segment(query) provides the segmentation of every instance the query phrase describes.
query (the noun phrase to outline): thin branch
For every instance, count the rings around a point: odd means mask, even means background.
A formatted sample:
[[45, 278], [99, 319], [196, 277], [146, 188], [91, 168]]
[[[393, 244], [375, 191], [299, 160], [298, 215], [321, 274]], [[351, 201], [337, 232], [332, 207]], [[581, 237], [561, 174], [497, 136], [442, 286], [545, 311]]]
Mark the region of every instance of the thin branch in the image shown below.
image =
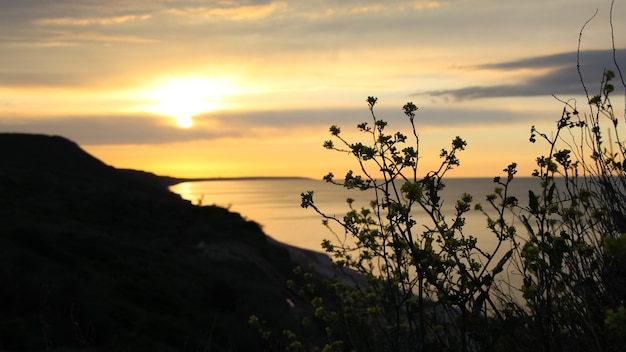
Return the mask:
[[581, 29], [579, 33], [579, 36], [577, 50], [577, 61], [576, 59], [577, 65], [577, 70], [581, 84], [585, 92], [585, 94], [587, 98], [588, 101], [589, 99], [589, 94], [584, 81], [580, 67], [580, 53], [582, 41], [582, 36], [585, 28], [596, 16], [598, 12], [598, 9], [596, 9], [595, 13], [585, 22]]
[[[611, 3], [610, 10], [609, 21], [611, 33], [612, 46], [613, 54], [613, 60], [621, 82], [626, 91], [626, 84], [623, 75], [621, 71], [620, 66], [617, 61], [616, 52], [613, 19], [613, 12], [614, 0]], [[624, 116], [626, 120], [626, 93], [625, 91], [624, 98], [625, 103], [624, 108]]]

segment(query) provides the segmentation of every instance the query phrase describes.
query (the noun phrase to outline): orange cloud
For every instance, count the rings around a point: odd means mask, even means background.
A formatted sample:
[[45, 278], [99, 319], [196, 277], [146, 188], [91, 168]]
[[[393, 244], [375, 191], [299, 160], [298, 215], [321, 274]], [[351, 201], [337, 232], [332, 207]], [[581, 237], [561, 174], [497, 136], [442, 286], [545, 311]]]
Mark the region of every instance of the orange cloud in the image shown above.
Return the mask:
[[414, 3], [412, 7], [415, 9], [419, 10], [426, 9], [440, 8], [442, 5], [440, 2], [436, 1], [418, 1]]
[[364, 6], [352, 8], [350, 11], [352, 13], [376, 13], [381, 12], [386, 9], [386, 5], [373, 5], [371, 6]]
[[155, 39], [129, 35], [110, 35], [94, 31], [75, 32], [65, 31], [55, 31], [47, 38], [41, 38], [40, 40], [25, 44], [22, 46], [39, 47], [70, 47], [79, 45], [82, 43], [90, 42], [111, 43], [154, 43], [159, 41]]
[[171, 14], [182, 16], [198, 14], [205, 18], [217, 18], [236, 21], [243, 20], [258, 19], [265, 18], [274, 13], [281, 12], [286, 12], [288, 5], [284, 2], [274, 2], [264, 5], [255, 5], [235, 7], [224, 7], [214, 8], [200, 7], [180, 9], [169, 9], [167, 12]]
[[92, 18], [71, 18], [73, 17], [57, 18], [42, 19], [35, 21], [39, 25], [46, 25], [69, 26], [84, 26], [96, 24], [100, 25], [104, 25], [119, 24], [134, 21], [144, 21], [150, 19], [152, 15], [146, 14], [142, 15], [129, 15], [112, 17]]

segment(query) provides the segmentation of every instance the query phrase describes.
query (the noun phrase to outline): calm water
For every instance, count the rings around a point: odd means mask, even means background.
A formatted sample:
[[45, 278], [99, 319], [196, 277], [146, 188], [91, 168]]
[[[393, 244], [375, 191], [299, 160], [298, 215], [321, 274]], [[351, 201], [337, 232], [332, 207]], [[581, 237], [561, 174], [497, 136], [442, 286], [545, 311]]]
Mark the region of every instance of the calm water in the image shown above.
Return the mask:
[[[266, 180], [207, 181], [182, 183], [171, 187], [172, 191], [197, 204], [222, 206], [262, 225], [265, 233], [279, 241], [299, 247], [320, 251], [322, 239], [335, 240], [334, 236], [322, 223], [322, 218], [311, 209], [300, 208], [301, 193], [310, 190], [315, 192], [314, 200], [322, 211], [342, 217], [348, 209], [345, 201], [347, 197], [355, 198], [357, 207], [366, 206], [372, 198], [371, 193], [345, 189], [322, 181], [303, 179], [270, 179]], [[448, 216], [452, 217], [456, 200], [465, 192], [474, 196], [474, 203], [479, 202], [487, 209], [486, 195], [492, 193], [495, 185], [490, 178], [480, 179], [448, 179], [442, 197]], [[473, 210], [466, 215], [465, 233], [479, 238], [479, 247], [489, 250], [495, 243], [495, 238], [486, 228], [486, 221], [483, 213]], [[528, 178], [519, 178], [512, 183], [514, 193], [523, 205], [528, 203], [528, 189], [537, 189], [537, 180]]]

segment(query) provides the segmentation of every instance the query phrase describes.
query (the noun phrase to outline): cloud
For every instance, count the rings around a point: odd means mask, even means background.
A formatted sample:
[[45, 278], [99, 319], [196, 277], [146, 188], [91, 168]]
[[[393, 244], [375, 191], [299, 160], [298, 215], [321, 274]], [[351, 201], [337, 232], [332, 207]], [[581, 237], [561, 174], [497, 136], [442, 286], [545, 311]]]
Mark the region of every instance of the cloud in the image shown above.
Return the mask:
[[[569, 52], [552, 55], [527, 58], [519, 60], [505, 62], [485, 64], [470, 68], [480, 70], [495, 70], [504, 71], [527, 70], [548, 71], [521, 82], [488, 86], [472, 86], [447, 90], [435, 90], [415, 93], [415, 95], [426, 95], [436, 97], [451, 97], [457, 100], [464, 100], [484, 98], [513, 97], [527, 97], [557, 95], [579, 95], [584, 92], [581, 83], [577, 68], [577, 52]], [[598, 89], [604, 69], [616, 70], [612, 50], [580, 51], [580, 70], [584, 82], [591, 90], [590, 94], [595, 94], [593, 89]], [[618, 62], [625, 62], [626, 56], [626, 49], [618, 49], [615, 53]]]
[[52, 1], [44, 0], [27, 0], [23, 1], [6, 1], [0, 2], [0, 40], [3, 45], [38, 46], [48, 47], [61, 46], [72, 46], [85, 42], [130, 42], [134, 43], [150, 40], [141, 37], [129, 30], [125, 32], [108, 32], [112, 26], [119, 26], [142, 22], [149, 22], [153, 12], [158, 10], [157, 2], [151, 3], [143, 0], [128, 2], [117, 0], [103, 2], [87, 0], [83, 1], [69, 0]]
[[9, 72], [0, 70], [0, 87], [17, 87], [21, 88], [28, 87], [61, 87], [70, 85], [75, 86], [79, 86], [85, 83], [85, 78], [77, 74], [46, 72]]
[[51, 42], [73, 44], [94, 42], [109, 43], [151, 43], [158, 42], [158, 40], [151, 38], [130, 35], [110, 34], [93, 31], [87, 31], [83, 32], [58, 32], [53, 36], [51, 36], [48, 43]]
[[[204, 117], [220, 121], [220, 125], [229, 126], [236, 129], [252, 129], [260, 127], [282, 128], [286, 129], [300, 127], [318, 127], [325, 130], [332, 125], [343, 126], [347, 130], [355, 127], [362, 122], [372, 122], [372, 117], [365, 104], [362, 109], [356, 108], [334, 109], [266, 111], [213, 113]], [[464, 108], [453, 108], [431, 107], [426, 106], [418, 110], [415, 120], [417, 125], [424, 127], [459, 126], [501, 123], [511, 123], [523, 121], [528, 121], [530, 117], [527, 112], [517, 112], [498, 109], [485, 109], [475, 110]], [[375, 109], [376, 117], [389, 122], [394, 129], [407, 127], [407, 119], [401, 108], [381, 107]]]
[[[81, 24], [71, 22], [75, 20], [90, 20], [97, 23], [105, 24], [131, 20], [133, 16], [140, 18], [147, 13], [157, 10], [162, 6], [160, 1], [137, 0], [133, 1], [111, 0], [105, 2], [89, 0], [80, 1], [74, 0], [60, 0], [56, 1], [44, 0], [11, 0], [0, 2], [0, 19], [9, 20], [25, 25], [42, 21], [48, 24]], [[56, 18], [60, 22], [54, 23]]]
[[37, 20], [35, 24], [42, 25], [73, 26], [84, 26], [96, 24], [101, 25], [105, 25], [118, 24], [135, 21], [142, 21], [150, 19], [152, 15], [146, 14], [141, 15], [126, 15], [111, 17], [89, 18], [73, 18], [69, 17], [55, 18], [48, 18]]
[[[365, 106], [361, 109], [287, 110], [265, 111], [215, 112], [193, 117], [195, 127], [184, 129], [175, 127], [173, 118], [145, 114], [104, 116], [100, 115], [91, 115], [64, 117], [51, 117], [36, 119], [18, 119], [7, 117], [0, 118], [0, 131], [5, 132], [37, 133], [59, 135], [69, 138], [82, 145], [143, 144], [155, 144], [227, 138], [248, 138], [252, 137], [273, 138], [268, 134], [286, 135], [292, 133], [299, 133], [304, 129], [309, 133], [313, 131], [325, 133], [331, 125], [338, 125], [345, 131], [356, 131], [356, 125], [362, 122], [371, 122], [371, 116]], [[527, 113], [502, 110], [480, 110], [424, 107], [418, 111], [415, 121], [418, 128], [439, 127], [461, 128], [465, 126], [475, 126], [527, 122], [534, 117]], [[400, 108], [376, 108], [376, 117], [389, 122], [389, 129], [394, 131], [404, 129], [408, 126], [407, 119]], [[171, 124], [164, 123], [169, 119]]]
[[174, 7], [167, 10], [168, 13], [179, 16], [192, 17], [199, 17], [205, 20], [226, 20], [230, 21], [255, 20], [265, 18], [276, 13], [287, 12], [288, 6], [286, 2], [278, 1], [280, 2], [268, 2], [252, 3], [248, 2], [240, 3], [235, 3], [227, 2], [219, 6], [187, 7]]
[[172, 125], [163, 124], [163, 118], [141, 115], [131, 115], [121, 116], [77, 116], [62, 118], [55, 118], [24, 120], [4, 118], [0, 121], [0, 129], [4, 132], [38, 133], [64, 136], [75, 141], [80, 144], [89, 145], [134, 144], [155, 144], [210, 139], [239, 135], [237, 131], [227, 130], [218, 131], [206, 129], [182, 129]]

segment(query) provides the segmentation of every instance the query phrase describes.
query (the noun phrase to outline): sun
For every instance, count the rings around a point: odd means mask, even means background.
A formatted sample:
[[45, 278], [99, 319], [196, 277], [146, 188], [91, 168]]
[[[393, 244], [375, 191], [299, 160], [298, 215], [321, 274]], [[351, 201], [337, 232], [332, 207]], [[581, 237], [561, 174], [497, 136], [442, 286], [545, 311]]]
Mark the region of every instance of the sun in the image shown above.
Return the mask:
[[191, 117], [192, 116], [187, 117], [183, 116], [178, 116], [176, 122], [179, 127], [185, 128], [189, 128], [193, 126], [193, 121]]
[[189, 128], [193, 126], [193, 121], [192, 117], [199, 114], [220, 109], [222, 106], [222, 95], [226, 93], [230, 93], [232, 90], [225, 81], [221, 80], [195, 77], [181, 77], [177, 78], [170, 78], [158, 81], [152, 88], [148, 89], [146, 94], [148, 99], [155, 104], [142, 108], [142, 110], [159, 114], [170, 116], [176, 119], [176, 124], [182, 128]]

